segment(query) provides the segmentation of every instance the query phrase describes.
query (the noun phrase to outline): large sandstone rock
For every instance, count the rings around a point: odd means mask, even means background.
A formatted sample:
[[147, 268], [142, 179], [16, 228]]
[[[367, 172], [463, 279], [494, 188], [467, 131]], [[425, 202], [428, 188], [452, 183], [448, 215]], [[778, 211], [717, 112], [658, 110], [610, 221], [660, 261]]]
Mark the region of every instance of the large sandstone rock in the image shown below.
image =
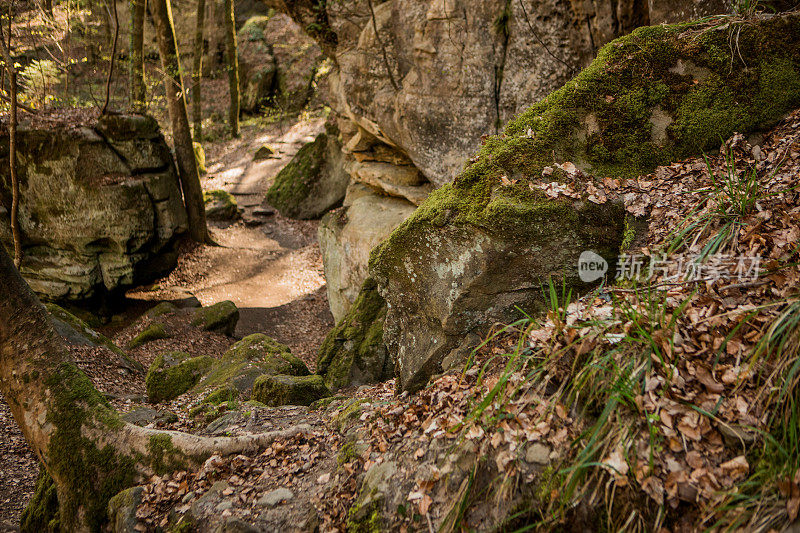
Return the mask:
[[[18, 144], [18, 170], [21, 194], [20, 217], [24, 254], [21, 272], [33, 289], [44, 299], [80, 300], [118, 290], [172, 266], [176, 260], [170, 245], [186, 228], [186, 216], [171, 154], [154, 120], [143, 116], [108, 116], [91, 125], [80, 127], [20, 128]], [[10, 209], [11, 194], [8, 170], [8, 140], [5, 131], [0, 136], [0, 206]], [[0, 215], [0, 241], [10, 250], [11, 244], [9, 216], [6, 211]]]
[[327, 127], [327, 132], [319, 134], [314, 141], [303, 146], [289, 163], [278, 173], [273, 184], [267, 192], [266, 201], [285, 216], [298, 219], [311, 219], [320, 217], [329, 210], [342, 202], [349, 182], [349, 176], [343, 169], [341, 146], [337, 138], [338, 132], [334, 126]]
[[313, 95], [314, 81], [323, 59], [322, 52], [317, 44], [286, 14], [273, 14], [271, 15], [254, 17], [248, 20], [238, 33], [240, 77], [242, 87], [241, 98], [242, 110], [252, 112], [265, 105], [276, 107], [284, 111], [293, 112], [302, 109]]
[[328, 298], [332, 313], [337, 323], [343, 318], [358, 295], [361, 286], [367, 276], [370, 252], [388, 236], [394, 229], [414, 212], [415, 206], [407, 201], [377, 194], [372, 190], [362, 186], [345, 199], [345, 206], [324, 216], [319, 226], [318, 235], [323, 258]]
[[[578, 293], [587, 288], [577, 277], [577, 259], [584, 250], [594, 250], [612, 265], [622, 240], [624, 215], [620, 206], [610, 202], [595, 205], [585, 192], [581, 199], [547, 197], [537, 185], [552, 181], [593, 181], [593, 177], [636, 177], [661, 164], [715, 148], [735, 131], [747, 133], [769, 125], [800, 104], [800, 14], [766, 18], [741, 26], [735, 52], [728, 45], [728, 33], [708, 27], [679, 25], [642, 28], [606, 46], [591, 65], [573, 80], [511, 121], [501, 136], [489, 138], [468, 168], [451, 184], [438, 190], [373, 253], [370, 271], [388, 305], [383, 338], [397, 362], [399, 386], [412, 391], [424, 386], [430, 377], [458, 361], [471, 348], [470, 335], [483, 333], [492, 322], [513, 320], [517, 307], [529, 313], [543, 308], [543, 288], [551, 278]], [[557, 162], [571, 161], [585, 173], [571, 171], [572, 164], [551, 172]]]
[[437, 186], [451, 181], [478, 147], [481, 135], [496, 133], [510, 118], [563, 84], [591, 61], [601, 46], [639, 26], [650, 24], [653, 11], [656, 23], [676, 20], [669, 10], [677, 7], [683, 16], [702, 15], [727, 8], [723, 1], [680, 0], [677, 4], [666, 0], [603, 2], [587, 0], [547, 0], [536, 3], [499, 0], [392, 0], [380, 3], [363, 0], [324, 3], [316, 9], [306, 9], [303, 2], [285, 2], [282, 6], [312, 34], [335, 62], [330, 78], [332, 108], [383, 142], [408, 156], [425, 177]]

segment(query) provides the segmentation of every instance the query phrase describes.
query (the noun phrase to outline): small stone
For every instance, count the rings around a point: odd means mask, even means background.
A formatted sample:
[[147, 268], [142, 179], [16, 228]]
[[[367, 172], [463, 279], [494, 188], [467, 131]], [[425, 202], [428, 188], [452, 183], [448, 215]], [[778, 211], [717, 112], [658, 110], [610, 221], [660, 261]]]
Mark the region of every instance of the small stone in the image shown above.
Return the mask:
[[275, 212], [276, 212], [274, 208], [268, 207], [260, 206], [262, 207], [257, 207], [253, 209], [252, 214], [256, 216], [274, 216]]
[[265, 160], [270, 158], [277, 157], [276, 151], [270, 146], [265, 144], [260, 147], [255, 153], [253, 157], [253, 161], [258, 161]]
[[549, 447], [540, 443], [535, 443], [527, 448], [525, 460], [529, 463], [536, 464], [548, 464], [550, 461], [549, 457], [551, 451]]
[[285, 488], [279, 488], [263, 495], [257, 502], [258, 505], [268, 507], [273, 507], [283, 501], [288, 501], [294, 498], [294, 494], [289, 490]]
[[217, 505], [216, 508], [217, 511], [223, 511], [231, 509], [233, 506], [232, 502], [228, 500], [224, 500]]

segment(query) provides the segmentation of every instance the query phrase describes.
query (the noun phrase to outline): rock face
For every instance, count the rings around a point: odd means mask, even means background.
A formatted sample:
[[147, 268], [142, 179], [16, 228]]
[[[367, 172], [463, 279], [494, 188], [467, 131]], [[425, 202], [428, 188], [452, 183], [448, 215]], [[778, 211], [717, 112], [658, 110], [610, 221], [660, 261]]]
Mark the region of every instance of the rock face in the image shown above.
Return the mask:
[[356, 186], [349, 191], [343, 208], [331, 212], [324, 216], [320, 224], [318, 232], [320, 245], [322, 252], [329, 303], [335, 320], [339, 322], [345, 315], [355, 300], [362, 285], [368, 274], [368, 263], [371, 250], [380, 243], [400, 224], [414, 212], [415, 206], [403, 199], [389, 197], [378, 194], [368, 187]]
[[320, 217], [329, 210], [342, 202], [349, 182], [349, 176], [343, 171], [341, 145], [337, 139], [338, 131], [334, 126], [328, 126], [327, 132], [319, 134], [314, 141], [303, 146], [289, 163], [278, 173], [273, 184], [267, 192], [266, 201], [285, 216], [298, 219], [311, 219]]
[[[108, 116], [89, 126], [74, 128], [22, 129], [19, 133], [18, 171], [21, 191], [20, 222], [23, 238], [24, 257], [21, 272], [33, 289], [43, 298], [49, 300], [80, 300], [117, 290], [172, 266], [176, 260], [169, 244], [186, 229], [186, 216], [171, 155], [155, 121], [144, 116]], [[0, 204], [5, 210], [0, 215], [0, 239], [7, 249], [12, 248], [8, 210], [11, 204], [10, 179], [8, 173], [8, 140], [4, 132], [0, 137]]]
[[[624, 212], [621, 207], [585, 193], [579, 198], [549, 198], [540, 186], [551, 181], [594, 184], [594, 177], [636, 177], [660, 164], [713, 148], [735, 131], [746, 133], [769, 125], [800, 104], [800, 15], [794, 14], [751, 22], [741, 27], [737, 56], [732, 58], [726, 32], [682, 25], [641, 28], [603, 48], [595, 61], [576, 78], [511, 121], [502, 135], [487, 139], [478, 155], [454, 183], [438, 190], [372, 254], [370, 271], [388, 305], [383, 338], [397, 361], [399, 386], [410, 391], [424, 386], [429, 377], [464, 357], [472, 334], [481, 333], [493, 322], [513, 320], [517, 306], [530, 313], [543, 305], [542, 289], [550, 277], [579, 292], [587, 286], [578, 280], [577, 259], [583, 250], [593, 250], [612, 264], [622, 240]], [[748, 68], [730, 68], [744, 57]]]
[[[307, 4], [295, 2], [278, 2], [318, 42], [325, 53], [335, 61], [328, 79], [330, 104], [338, 115], [346, 169], [353, 183], [365, 184], [381, 194], [420, 205], [435, 187], [450, 183], [479, 146], [482, 135], [497, 133], [510, 118], [557, 88], [589, 64], [601, 46], [641, 25], [673, 21], [677, 16], [698, 16], [726, 10], [725, 1], [680, 0], [677, 4], [663, 0], [625, 0], [607, 3], [577, 0], [549, 0], [533, 3], [493, 0], [392, 0], [377, 3], [365, 0]], [[333, 315], [339, 320], [353, 299], [365, 277], [363, 260], [351, 266], [326, 261]], [[364, 258], [375, 241], [369, 228], [349, 242], [328, 240], [323, 248]], [[348, 217], [359, 217], [357, 208], [349, 208]], [[388, 219], [381, 224], [385, 229], [398, 221]], [[363, 248], [354, 249], [352, 240], [358, 240]], [[682, 15], [669, 12], [678, 7]], [[326, 230], [329, 238], [337, 232]]]
[[[676, 21], [676, 16], [699, 16], [726, 9], [724, 1], [706, 2], [683, 0], [678, 5], [664, 0], [604, 2], [552, 0], [532, 3], [491, 0], [392, 0], [381, 3], [355, 0], [323, 4], [315, 10], [304, 10], [301, 3], [288, 3], [283, 7], [320, 42], [325, 52], [336, 60], [330, 79], [332, 107], [364, 131], [407, 156], [429, 181], [438, 186], [450, 182], [477, 148], [481, 135], [495, 133], [513, 116], [558, 87], [589, 63], [601, 46], [641, 25]], [[669, 11], [679, 6], [681, 15]]]
[[242, 110], [252, 112], [265, 105], [272, 106], [287, 112], [294, 112], [303, 108], [312, 96], [314, 89], [314, 82], [323, 60], [322, 52], [319, 47], [291, 18], [284, 14], [253, 17], [248, 20], [238, 33]]

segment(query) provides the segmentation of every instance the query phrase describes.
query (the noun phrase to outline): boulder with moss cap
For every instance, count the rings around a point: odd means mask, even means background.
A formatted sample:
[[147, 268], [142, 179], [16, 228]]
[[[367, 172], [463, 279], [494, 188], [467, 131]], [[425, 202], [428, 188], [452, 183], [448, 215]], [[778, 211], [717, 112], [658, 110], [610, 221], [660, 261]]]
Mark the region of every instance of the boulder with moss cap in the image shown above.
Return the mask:
[[[550, 278], [579, 294], [590, 287], [577, 277], [577, 259], [584, 250], [592, 250], [613, 264], [623, 238], [625, 210], [613, 201], [597, 205], [585, 198], [549, 198], [536, 186], [544, 182], [611, 177], [635, 177], [663, 164], [712, 148], [735, 131], [748, 132], [769, 126], [800, 101], [800, 13], [737, 22], [737, 50], [731, 50], [727, 31], [708, 22], [642, 28], [603, 47], [595, 61], [574, 79], [512, 120], [501, 135], [487, 139], [477, 156], [452, 184], [435, 191], [410, 219], [400, 226], [371, 256], [370, 271], [389, 306], [384, 328], [384, 339], [397, 361], [399, 387], [411, 391], [425, 386], [430, 377], [461, 361], [483, 332], [495, 321], [506, 322], [544, 308], [543, 290]], [[583, 174], [558, 171], [546, 177], [542, 171], [565, 161], [573, 162]]]
[[191, 325], [209, 331], [213, 331], [228, 335], [232, 335], [235, 329], [239, 319], [239, 310], [233, 302], [229, 301], [222, 301], [207, 307], [198, 308], [194, 311], [193, 318]]
[[257, 379], [253, 387], [252, 398], [268, 406], [297, 405], [309, 405], [316, 401], [331, 395], [320, 375], [295, 376], [291, 375], [263, 375]]
[[184, 352], [166, 352], [158, 355], [150, 366], [145, 380], [147, 393], [149, 401], [153, 403], [172, 400], [192, 388], [213, 365], [214, 359], [208, 356], [192, 357]]
[[310, 371], [302, 361], [291, 353], [288, 347], [263, 334], [252, 334], [235, 343], [213, 366], [209, 372], [195, 387], [195, 392], [210, 392], [209, 398], [213, 397], [215, 402], [239, 399], [245, 399], [249, 397], [254, 383], [259, 376], [283, 374], [288, 375], [309, 375]]
[[341, 146], [337, 138], [338, 132], [333, 122], [326, 124], [327, 131], [318, 135], [314, 141], [303, 146], [289, 163], [278, 173], [273, 184], [267, 192], [266, 201], [283, 215], [291, 218], [302, 219], [318, 218], [343, 200], [350, 178], [343, 168]]

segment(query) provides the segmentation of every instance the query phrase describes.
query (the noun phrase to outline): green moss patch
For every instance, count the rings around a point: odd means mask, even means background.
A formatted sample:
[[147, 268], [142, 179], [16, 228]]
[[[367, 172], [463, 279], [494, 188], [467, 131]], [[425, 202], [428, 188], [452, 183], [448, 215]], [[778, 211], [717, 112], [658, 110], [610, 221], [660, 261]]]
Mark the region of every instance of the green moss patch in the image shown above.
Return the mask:
[[165, 325], [159, 322], [153, 322], [129, 342], [127, 348], [130, 349], [135, 349], [149, 342], [156, 340], [170, 338], [171, 336], [167, 331]]
[[234, 196], [226, 191], [218, 189], [203, 192], [203, 197], [205, 205], [205, 209], [206, 217], [211, 220], [230, 220], [236, 218], [239, 214], [238, 205]]
[[193, 319], [191, 325], [209, 331], [213, 331], [222, 333], [226, 335], [232, 335], [238, 322], [239, 316], [239, 310], [233, 302], [229, 301], [222, 301], [207, 307], [197, 308], [194, 312]]
[[204, 401], [215, 404], [225, 401], [249, 397], [253, 386], [258, 377], [266, 374], [273, 375], [281, 374], [292, 375], [309, 375], [310, 371], [303, 362], [291, 353], [288, 347], [263, 334], [252, 334], [234, 344], [213, 366], [210, 371], [195, 387], [195, 392], [211, 391]]
[[253, 387], [252, 399], [270, 406], [293, 405], [308, 405], [322, 398], [330, 396], [330, 392], [325, 385], [321, 375], [301, 376], [279, 375], [263, 375], [257, 379]]
[[386, 303], [377, 290], [377, 285], [372, 278], [367, 278], [360, 291], [359, 295], [347, 314], [328, 335], [322, 345], [317, 362], [317, 372], [324, 376], [326, 386], [333, 391], [352, 385], [359, 385], [387, 380], [392, 377], [393, 371], [383, 341], [383, 324], [386, 314]]
[[146, 378], [146, 386], [149, 401], [155, 403], [174, 399], [192, 388], [213, 365], [215, 359], [205, 356], [192, 358], [185, 352], [167, 352], [157, 356], [148, 371]]
[[289, 163], [278, 173], [273, 184], [267, 192], [266, 201], [278, 210], [282, 215], [293, 218], [297, 218], [301, 216], [304, 210], [302, 204], [312, 191], [313, 186], [319, 179], [324, 166], [327, 143], [327, 134], [321, 133], [314, 141], [303, 146]]
[[24, 533], [54, 533], [59, 531], [59, 511], [58, 498], [53, 480], [44, 467], [40, 466], [34, 493], [22, 514], [20, 522], [20, 531]]

